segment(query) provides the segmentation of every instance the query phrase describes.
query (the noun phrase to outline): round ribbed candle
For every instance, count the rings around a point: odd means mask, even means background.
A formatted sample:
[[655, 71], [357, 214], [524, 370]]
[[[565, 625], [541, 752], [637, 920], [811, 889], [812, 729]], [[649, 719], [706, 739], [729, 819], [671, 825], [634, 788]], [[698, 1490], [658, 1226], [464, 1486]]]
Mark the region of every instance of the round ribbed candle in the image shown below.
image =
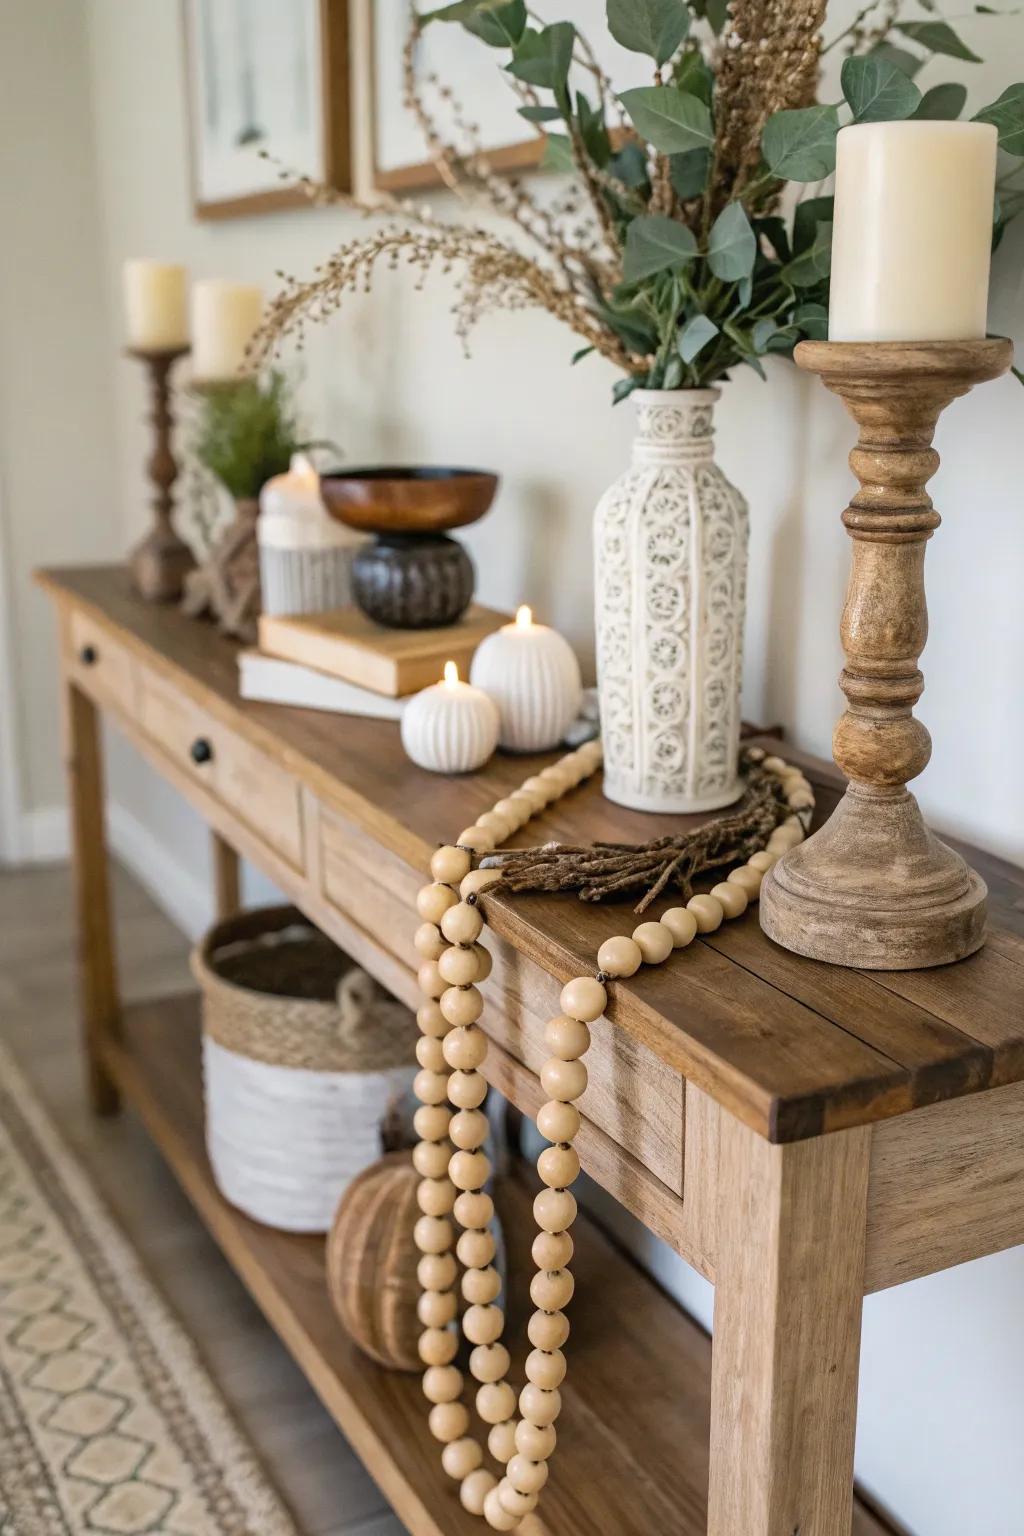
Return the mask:
[[531, 610], [525, 606], [518, 610], [515, 623], [504, 626], [486, 637], [475, 652], [470, 679], [496, 702], [500, 718], [499, 744], [507, 750], [522, 752], [545, 750], [558, 746], [580, 709], [582, 694], [581, 676], [576, 656], [563, 636], [550, 627], [533, 622]]
[[419, 766], [434, 772], [459, 773], [471, 771], [483, 765], [492, 755], [497, 744], [499, 723], [498, 709], [492, 700], [478, 688], [459, 680], [456, 663], [450, 661], [445, 664], [444, 680], [421, 691], [409, 700], [402, 715], [401, 736], [403, 746], [410, 759]]

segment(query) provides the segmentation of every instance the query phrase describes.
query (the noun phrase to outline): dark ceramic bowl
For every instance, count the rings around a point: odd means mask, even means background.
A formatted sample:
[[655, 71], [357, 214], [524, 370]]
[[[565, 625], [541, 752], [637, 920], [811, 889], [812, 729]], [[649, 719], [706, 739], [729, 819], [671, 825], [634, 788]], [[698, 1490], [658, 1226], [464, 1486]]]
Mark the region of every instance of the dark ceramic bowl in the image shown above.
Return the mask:
[[383, 466], [330, 472], [321, 477], [321, 494], [330, 516], [359, 531], [378, 534], [411, 534], [440, 533], [475, 522], [489, 510], [497, 490], [498, 476], [478, 470], [422, 466]]

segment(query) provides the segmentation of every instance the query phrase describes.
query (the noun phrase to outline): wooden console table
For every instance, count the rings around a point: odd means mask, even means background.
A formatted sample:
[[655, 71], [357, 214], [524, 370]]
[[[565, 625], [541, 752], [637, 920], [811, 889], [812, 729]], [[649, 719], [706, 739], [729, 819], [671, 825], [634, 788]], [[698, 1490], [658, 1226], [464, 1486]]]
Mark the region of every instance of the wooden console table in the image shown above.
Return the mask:
[[[580, 1222], [569, 1375], [550, 1490], [523, 1536], [880, 1536], [890, 1528], [853, 1495], [852, 1472], [862, 1296], [1024, 1241], [1024, 890], [1021, 873], [974, 853], [992, 893], [993, 930], [984, 951], [952, 968], [900, 974], [857, 973], [799, 959], [769, 944], [752, 916], [704, 938], [673, 963], [615, 985], [608, 1019], [594, 1027], [579, 1149], [585, 1170], [716, 1286], [714, 1356], [704, 1335], [594, 1228]], [[218, 1196], [203, 1150], [196, 999], [120, 1007], [109, 908], [99, 715], [107, 715], [213, 828], [218, 905], [226, 913], [238, 903], [237, 855], [248, 857], [391, 991], [416, 1006], [413, 903], [430, 851], [535, 770], [531, 761], [499, 757], [480, 774], [450, 781], [420, 773], [403, 756], [393, 724], [239, 702], [235, 647], [204, 625], [135, 599], [120, 568], [49, 572], [40, 578], [58, 608], [79, 920], [83, 1007], [94, 1107], [109, 1114], [124, 1096], [139, 1113], [210, 1230], [414, 1536], [467, 1536], [481, 1527], [461, 1510], [429, 1435], [418, 1380], [377, 1370], [347, 1340], [325, 1300], [322, 1241], [277, 1233], [245, 1219]], [[483, 1022], [494, 1045], [485, 1068], [495, 1087], [530, 1115], [541, 1101], [542, 1030], [564, 980], [590, 964], [600, 937], [632, 927], [628, 906], [594, 909], [568, 899], [487, 897], [495, 960]], [[609, 805], [590, 783], [547, 812], [542, 837], [644, 839], [662, 822]], [[506, 1223], [511, 1239], [512, 1321], [521, 1328], [530, 1239], [528, 1197], [512, 1180]], [[805, 762], [827, 816], [842, 788], [833, 768]]]

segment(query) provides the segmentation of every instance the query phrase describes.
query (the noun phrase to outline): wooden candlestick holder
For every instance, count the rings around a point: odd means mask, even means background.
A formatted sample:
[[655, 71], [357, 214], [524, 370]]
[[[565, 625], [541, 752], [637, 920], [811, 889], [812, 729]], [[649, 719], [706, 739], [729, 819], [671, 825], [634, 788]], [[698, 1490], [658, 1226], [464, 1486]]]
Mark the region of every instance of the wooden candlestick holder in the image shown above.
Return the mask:
[[179, 470], [171, 448], [172, 416], [170, 405], [170, 372], [174, 363], [189, 351], [188, 346], [156, 350], [128, 348], [126, 354], [143, 362], [148, 370], [151, 393], [151, 421], [154, 431], [154, 447], [147, 464], [147, 471], [154, 488], [152, 507], [155, 516], [154, 525], [129, 556], [129, 566], [136, 589], [144, 599], [156, 602], [175, 602], [182, 596], [186, 576], [197, 563], [189, 547], [173, 528], [173, 487]]
[[910, 969], [953, 962], [978, 949], [984, 940], [987, 887], [963, 860], [930, 832], [906, 783], [923, 771], [931, 754], [930, 734], [911, 712], [925, 685], [917, 663], [928, 634], [923, 564], [926, 543], [941, 521], [925, 488], [940, 463], [931, 441], [941, 410], [972, 387], [1007, 371], [1012, 345], [1002, 338], [970, 341], [907, 343], [802, 342], [795, 360], [841, 397], [860, 428], [849, 462], [861, 486], [842, 518], [853, 541], [852, 566], [840, 631], [847, 662], [840, 680], [848, 705], [833, 734], [834, 759], [850, 780], [846, 795], [826, 825], [784, 857], [764, 880], [760, 906], [762, 927], [769, 937], [794, 952], [834, 963], [873, 969]]

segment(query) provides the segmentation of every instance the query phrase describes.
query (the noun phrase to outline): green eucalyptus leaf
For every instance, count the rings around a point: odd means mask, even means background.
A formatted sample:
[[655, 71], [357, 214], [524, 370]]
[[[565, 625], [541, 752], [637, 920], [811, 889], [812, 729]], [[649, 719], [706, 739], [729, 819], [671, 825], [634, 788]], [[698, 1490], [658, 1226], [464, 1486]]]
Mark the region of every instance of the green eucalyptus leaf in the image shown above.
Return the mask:
[[594, 164], [601, 168], [606, 167], [611, 157], [611, 144], [602, 112], [591, 105], [582, 92], [576, 92], [577, 118], [581, 137], [587, 152]]
[[588, 345], [576, 351], [571, 358], [571, 366], [575, 366], [579, 362], [596, 350], [594, 346]]
[[751, 303], [753, 291], [753, 280], [752, 275], [747, 275], [740, 280], [737, 286], [737, 304], [734, 313], [739, 313], [747, 309]]
[[769, 342], [779, 328], [773, 319], [766, 317], [756, 321], [751, 331], [751, 340], [755, 351], [760, 354], [765, 352]]
[[757, 250], [756, 238], [740, 201], [732, 201], [725, 206], [712, 227], [708, 243], [707, 260], [712, 273], [723, 281], [732, 282], [741, 280], [752, 272]]
[[563, 109], [567, 104], [567, 85], [576, 33], [572, 22], [558, 22], [539, 31], [527, 28], [515, 49], [512, 60], [507, 69], [514, 77], [532, 85], [554, 91]]
[[457, 3], [452, 3], [422, 14], [419, 19], [421, 25], [436, 21], [465, 24], [483, 11], [493, 11], [504, 6], [508, 0], [457, 0]]
[[797, 256], [813, 244], [818, 226], [822, 222], [831, 223], [834, 215], [834, 198], [830, 196], [802, 200], [797, 206], [794, 213], [793, 236], [793, 253]]
[[714, 83], [714, 75], [698, 47], [693, 46], [686, 49], [679, 57], [672, 70], [672, 83], [676, 88], [696, 96], [710, 107], [712, 99]]
[[832, 223], [822, 222], [817, 225], [813, 243], [781, 269], [780, 278], [794, 288], [811, 287], [829, 276], [831, 261]]
[[1024, 156], [1024, 83], [1018, 82], [1008, 87], [996, 101], [975, 114], [974, 121], [992, 123], [998, 130], [1000, 148], [1013, 156]]
[[896, 30], [931, 52], [971, 62], [982, 62], [979, 56], [965, 45], [950, 25], [944, 21], [896, 22]]
[[677, 196], [684, 201], [700, 196], [705, 189], [711, 161], [710, 151], [704, 149], [696, 149], [669, 156], [669, 171], [671, 185]]
[[645, 314], [636, 312], [626, 305], [609, 303], [596, 303], [595, 313], [623, 342], [629, 350], [643, 355], [654, 350], [658, 343], [657, 329]]
[[690, 13], [683, 0], [607, 0], [607, 24], [612, 37], [625, 49], [651, 57], [659, 67], [667, 62], [684, 40], [690, 25]]
[[627, 188], [636, 189], [645, 186], [648, 181], [648, 166], [647, 155], [642, 147], [634, 141], [628, 141], [612, 157], [608, 166], [610, 173]]
[[791, 355], [794, 347], [803, 337], [801, 331], [794, 326], [778, 328], [768, 339], [764, 349], [766, 354], [776, 354]]
[[778, 178], [804, 182], [824, 179], [835, 169], [836, 141], [839, 125], [837, 109], [831, 105], [818, 105], [809, 108], [785, 110], [774, 113], [766, 122], [762, 140], [762, 152], [769, 168]]
[[904, 49], [899, 48], [887, 41], [883, 40], [870, 50], [869, 57], [883, 59], [892, 64], [909, 78], [913, 79], [926, 63], [925, 59]]
[[919, 120], [957, 120], [967, 100], [967, 92], [964, 86], [953, 82], [937, 85], [925, 92], [920, 103], [913, 116]]
[[575, 169], [571, 142], [568, 136], [559, 134], [548, 134], [545, 139], [543, 152], [540, 164], [540, 169], [567, 174]]
[[812, 301], [795, 306], [792, 316], [792, 321], [809, 340], [828, 340], [828, 308], [823, 304]]
[[643, 381], [638, 375], [630, 375], [625, 378], [618, 380], [613, 388], [612, 395], [613, 404], [618, 404], [636, 389], [642, 385]]
[[662, 85], [636, 88], [623, 92], [619, 98], [638, 132], [659, 151], [667, 155], [699, 148], [710, 148], [713, 141], [713, 130], [710, 113], [706, 104], [697, 97], [674, 87]]
[[536, 124], [558, 120], [562, 119], [562, 114], [557, 106], [527, 105], [518, 108], [518, 114], [527, 121]]
[[706, 345], [719, 335], [719, 327], [707, 316], [697, 313], [679, 331], [677, 339], [677, 350], [682, 361], [688, 364], [701, 352]]
[[728, 0], [690, 0], [690, 7], [693, 14], [702, 20], [706, 20], [716, 35], [721, 34], [728, 16]]
[[677, 388], [681, 385], [684, 375], [684, 367], [682, 358], [678, 355], [673, 355], [668, 359], [665, 368], [661, 387], [668, 390]]
[[525, 0], [508, 0], [503, 4], [482, 7], [463, 23], [466, 29], [490, 46], [516, 48], [527, 26], [527, 9]]
[[867, 57], [850, 57], [844, 61], [841, 73], [843, 94], [851, 109], [855, 123], [900, 120], [911, 117], [921, 102], [921, 91], [898, 67], [882, 57], [872, 55]]
[[625, 283], [634, 283], [662, 272], [678, 270], [697, 256], [697, 244], [691, 229], [680, 222], [664, 215], [644, 215], [633, 220], [629, 227], [624, 254], [623, 275]]

